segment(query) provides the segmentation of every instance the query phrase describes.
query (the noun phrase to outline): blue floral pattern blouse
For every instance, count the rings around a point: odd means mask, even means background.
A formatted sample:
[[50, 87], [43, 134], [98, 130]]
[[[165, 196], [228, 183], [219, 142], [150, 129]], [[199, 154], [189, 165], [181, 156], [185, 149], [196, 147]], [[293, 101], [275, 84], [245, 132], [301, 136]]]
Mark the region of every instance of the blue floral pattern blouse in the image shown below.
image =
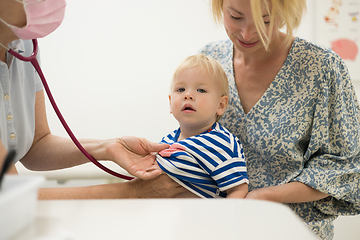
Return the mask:
[[230, 40], [213, 43], [206, 46], [201, 52], [218, 60], [226, 72], [229, 82], [230, 95], [227, 110], [220, 121], [222, 125], [239, 138], [243, 146], [247, 160], [248, 175], [250, 180], [249, 191], [270, 186], [285, 184], [294, 181], [303, 183], [331, 196], [318, 201], [304, 203], [288, 204], [307, 224], [315, 233], [323, 239], [333, 239], [333, 221], [337, 215], [352, 215], [360, 213], [360, 138], [360, 110], [347, 68], [341, 58], [331, 50], [318, 46], [300, 38], [296, 38], [282, 67], [262, 97], [246, 115], [243, 111], [234, 78], [233, 63], [233, 45]]

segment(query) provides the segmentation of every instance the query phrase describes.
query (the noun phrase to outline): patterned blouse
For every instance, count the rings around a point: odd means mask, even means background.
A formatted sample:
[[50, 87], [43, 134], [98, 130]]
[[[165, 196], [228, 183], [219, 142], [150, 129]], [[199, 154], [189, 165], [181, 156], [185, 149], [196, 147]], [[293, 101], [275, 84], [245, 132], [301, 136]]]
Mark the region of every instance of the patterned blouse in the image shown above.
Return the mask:
[[341, 58], [331, 50], [318, 46], [300, 38], [296, 38], [284, 64], [262, 97], [246, 115], [243, 111], [234, 78], [233, 63], [233, 43], [229, 40], [209, 44], [199, 52], [212, 57], [221, 63], [227, 75], [229, 81], [230, 95], [229, 104], [226, 112], [220, 121], [222, 125], [239, 138], [243, 146], [246, 158], [249, 181], [249, 191], [266, 187], [279, 185], [295, 181], [303, 183], [330, 196], [318, 201], [304, 203], [286, 204], [298, 214], [315, 233], [323, 239], [333, 239], [333, 220], [339, 215], [354, 215], [360, 213], [360, 128], [359, 124], [360, 116], [360, 110], [347, 68]]

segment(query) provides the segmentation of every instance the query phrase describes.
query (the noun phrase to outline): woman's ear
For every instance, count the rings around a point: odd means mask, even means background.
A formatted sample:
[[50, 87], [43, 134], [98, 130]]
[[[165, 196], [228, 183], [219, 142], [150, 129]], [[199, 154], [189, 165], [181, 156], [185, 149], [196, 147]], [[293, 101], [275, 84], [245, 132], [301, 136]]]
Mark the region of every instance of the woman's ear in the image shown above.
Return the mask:
[[222, 114], [225, 112], [228, 102], [228, 96], [222, 96], [220, 100], [219, 105], [217, 112], [216, 112], [218, 116], [224, 115]]

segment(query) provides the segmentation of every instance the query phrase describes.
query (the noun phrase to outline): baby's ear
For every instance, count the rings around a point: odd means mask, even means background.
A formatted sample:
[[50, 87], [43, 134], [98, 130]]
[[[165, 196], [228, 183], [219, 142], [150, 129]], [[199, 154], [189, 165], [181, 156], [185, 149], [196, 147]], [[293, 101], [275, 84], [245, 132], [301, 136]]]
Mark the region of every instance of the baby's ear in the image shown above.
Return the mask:
[[222, 96], [220, 100], [218, 109], [216, 113], [217, 113], [217, 115], [221, 116], [225, 112], [228, 102], [228, 96]]
[[171, 106], [171, 95], [167, 96], [169, 97], [169, 100], [170, 112], [172, 115]]

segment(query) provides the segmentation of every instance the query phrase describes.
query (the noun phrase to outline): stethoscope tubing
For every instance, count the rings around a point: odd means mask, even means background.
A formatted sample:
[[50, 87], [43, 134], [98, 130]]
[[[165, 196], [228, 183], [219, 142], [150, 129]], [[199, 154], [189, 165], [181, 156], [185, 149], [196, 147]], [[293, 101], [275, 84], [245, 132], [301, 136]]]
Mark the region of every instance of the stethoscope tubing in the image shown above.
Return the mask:
[[33, 45], [33, 51], [31, 55], [27, 57], [20, 54], [10, 49], [7, 51], [15, 57], [23, 61], [30, 62], [34, 67], [39, 75], [46, 92], [54, 110], [63, 126], [67, 133], [74, 143], [83, 154], [93, 163], [98, 167], [104, 171], [114, 176], [122, 179], [129, 180], [133, 179], [133, 177], [128, 176], [115, 172], [108, 168], [103, 165], [87, 152], [77, 139], [71, 130], [61, 113], [53, 97], [44, 75], [41, 69], [36, 57], [38, 52], [38, 44], [37, 39], [32, 39]]

